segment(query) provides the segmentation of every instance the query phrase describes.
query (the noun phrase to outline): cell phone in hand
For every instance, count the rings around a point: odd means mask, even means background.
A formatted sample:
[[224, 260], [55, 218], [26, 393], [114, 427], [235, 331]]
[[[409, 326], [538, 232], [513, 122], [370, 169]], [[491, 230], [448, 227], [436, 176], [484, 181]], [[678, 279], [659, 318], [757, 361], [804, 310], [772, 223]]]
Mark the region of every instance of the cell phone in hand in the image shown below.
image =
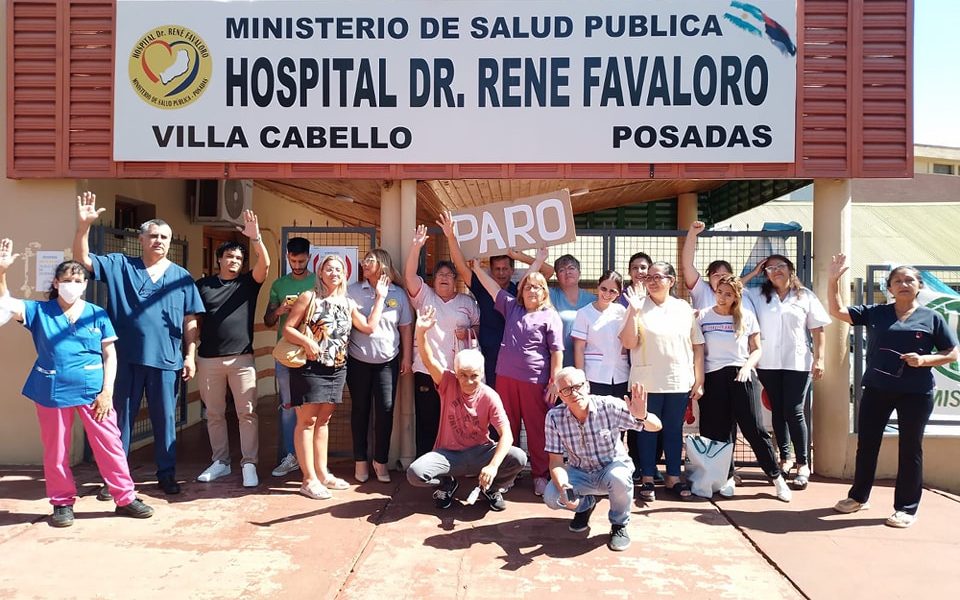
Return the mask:
[[295, 303], [298, 297], [298, 295], [294, 294], [290, 294], [292, 295], [286, 295], [284, 302], [287, 305], [291, 305]]
[[574, 491], [574, 489], [570, 487], [566, 487], [568, 488], [564, 488], [565, 493], [567, 502], [577, 502], [578, 498]]

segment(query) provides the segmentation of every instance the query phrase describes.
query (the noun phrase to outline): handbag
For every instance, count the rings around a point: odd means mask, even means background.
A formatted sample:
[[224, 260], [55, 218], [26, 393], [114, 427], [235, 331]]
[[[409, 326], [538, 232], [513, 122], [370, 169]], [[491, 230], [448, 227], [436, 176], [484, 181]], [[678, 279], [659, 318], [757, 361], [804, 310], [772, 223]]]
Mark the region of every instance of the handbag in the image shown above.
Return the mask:
[[[285, 366], [294, 369], [303, 367], [307, 361], [306, 351], [302, 346], [289, 341], [282, 336], [275, 344], [272, 354], [276, 361]], [[298, 331], [305, 336], [312, 339], [312, 333], [308, 324], [315, 310], [316, 300], [315, 293], [312, 299], [301, 323], [298, 327]]]
[[693, 494], [705, 498], [710, 498], [725, 484], [729, 477], [730, 467], [732, 463], [733, 443], [717, 441], [697, 435], [685, 435], [685, 445], [687, 462], [685, 472]]

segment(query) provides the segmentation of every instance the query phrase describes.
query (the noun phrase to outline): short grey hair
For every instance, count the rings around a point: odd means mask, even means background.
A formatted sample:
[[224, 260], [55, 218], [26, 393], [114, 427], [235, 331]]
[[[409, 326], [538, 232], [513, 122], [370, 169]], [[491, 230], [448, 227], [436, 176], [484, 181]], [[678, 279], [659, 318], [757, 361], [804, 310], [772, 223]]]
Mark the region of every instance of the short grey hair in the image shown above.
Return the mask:
[[141, 224], [139, 228], [139, 234], [142, 235], [147, 234], [151, 227], [155, 226], [159, 228], [165, 226], [170, 229], [172, 234], [172, 227], [168, 223], [161, 219], [155, 218], [156, 219], [151, 219]]
[[578, 373], [582, 375], [586, 381], [586, 376], [584, 371], [575, 367], [571, 366], [567, 366], [560, 369], [554, 377], [554, 381], [558, 382], [562, 379], [566, 380]]
[[484, 370], [485, 360], [483, 355], [478, 349], [465, 349], [458, 352], [454, 358], [454, 370], [457, 374], [461, 369], [472, 368], [482, 372]]

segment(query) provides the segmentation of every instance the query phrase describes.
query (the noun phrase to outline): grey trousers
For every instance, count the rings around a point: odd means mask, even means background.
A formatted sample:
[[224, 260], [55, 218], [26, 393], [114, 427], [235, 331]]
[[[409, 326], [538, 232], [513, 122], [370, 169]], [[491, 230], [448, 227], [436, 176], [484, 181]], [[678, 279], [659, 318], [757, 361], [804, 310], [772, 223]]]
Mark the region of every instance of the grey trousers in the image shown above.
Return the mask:
[[[489, 464], [496, 450], [496, 445], [491, 443], [457, 451], [441, 448], [427, 453], [414, 461], [407, 469], [407, 477], [410, 484], [416, 487], [434, 487], [440, 484], [439, 477], [477, 476], [482, 468]], [[492, 484], [492, 489], [502, 489], [510, 486], [527, 462], [526, 453], [512, 445], [499, 467], [497, 475]]]

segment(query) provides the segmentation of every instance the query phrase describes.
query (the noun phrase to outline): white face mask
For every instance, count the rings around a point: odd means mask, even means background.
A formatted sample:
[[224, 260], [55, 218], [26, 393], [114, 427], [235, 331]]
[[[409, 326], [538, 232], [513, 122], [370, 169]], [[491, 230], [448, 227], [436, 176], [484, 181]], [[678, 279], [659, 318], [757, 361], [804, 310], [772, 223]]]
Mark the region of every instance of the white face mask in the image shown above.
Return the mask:
[[58, 295], [68, 304], [73, 304], [82, 296], [85, 290], [86, 284], [85, 282], [60, 282], [58, 285]]

